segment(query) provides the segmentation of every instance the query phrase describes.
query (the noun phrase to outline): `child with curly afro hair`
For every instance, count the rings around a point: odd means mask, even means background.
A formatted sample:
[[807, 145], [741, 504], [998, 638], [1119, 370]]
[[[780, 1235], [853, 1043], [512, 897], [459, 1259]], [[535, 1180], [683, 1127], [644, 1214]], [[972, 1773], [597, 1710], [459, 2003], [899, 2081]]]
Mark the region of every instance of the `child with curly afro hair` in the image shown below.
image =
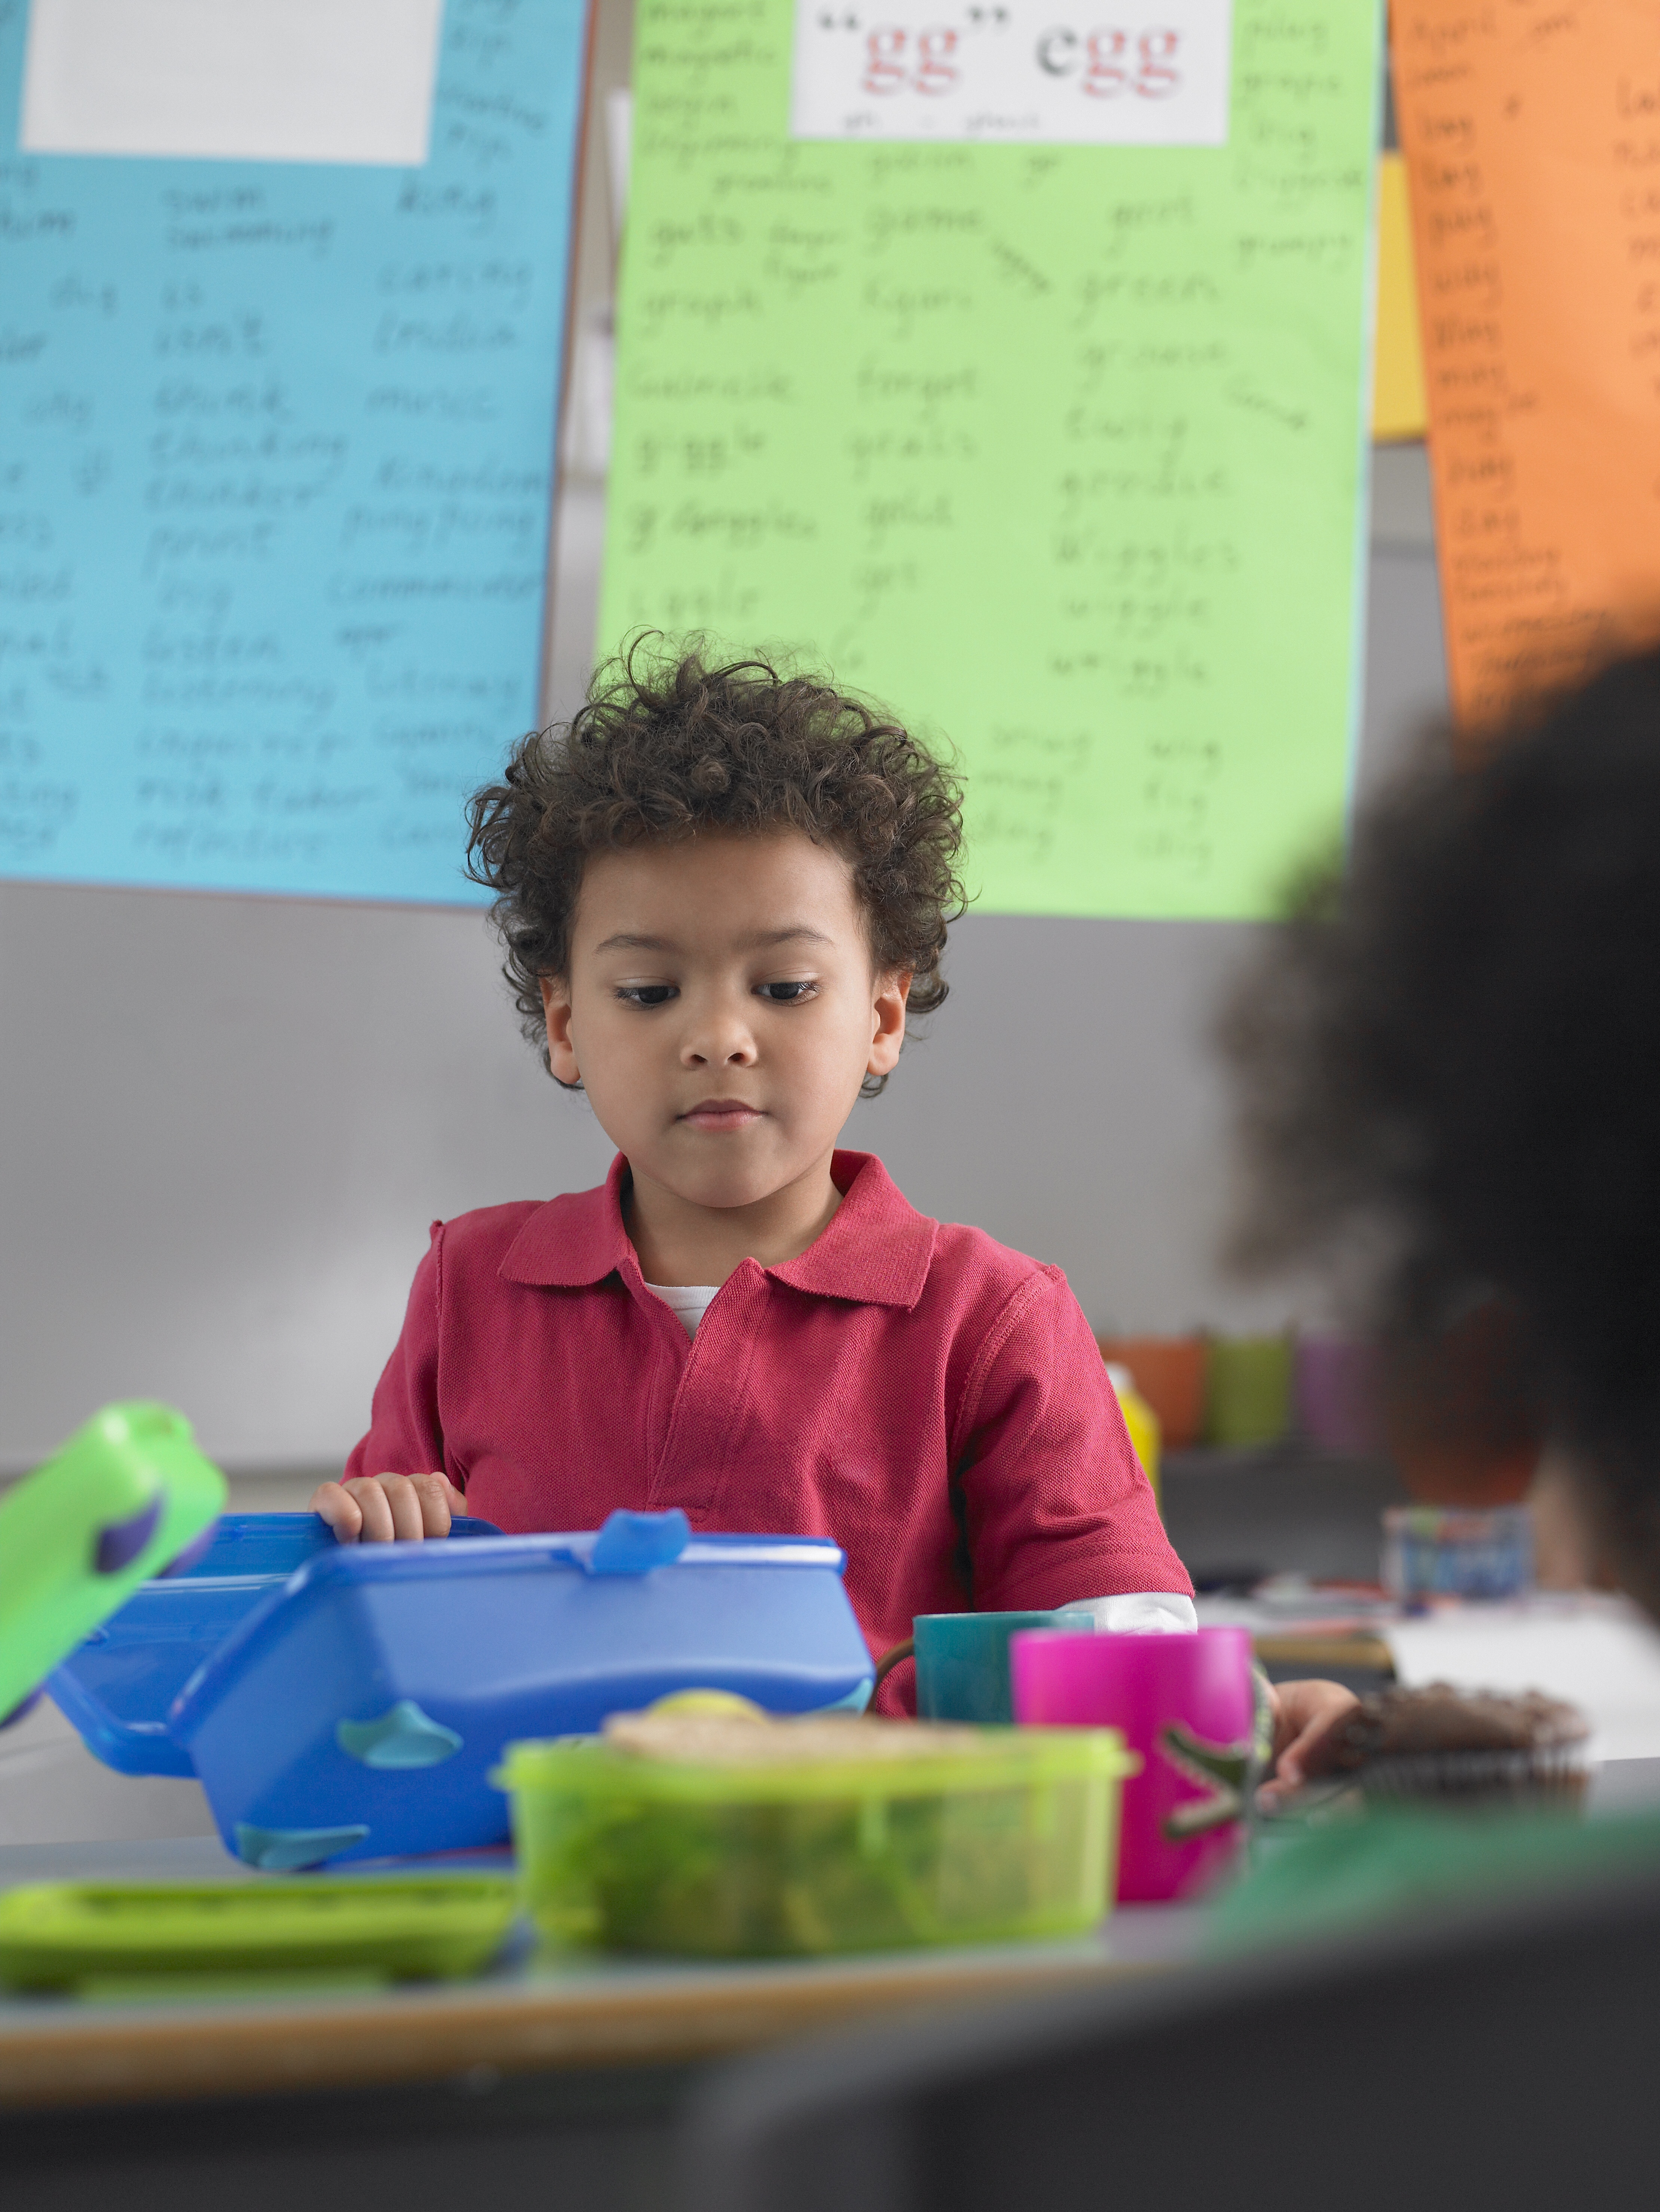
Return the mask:
[[1390, 1373], [1416, 1391], [1433, 1385], [1448, 1352], [1458, 1352], [1481, 1402], [1457, 1406], [1461, 1427], [1477, 1436], [1548, 1435], [1565, 1455], [1589, 1553], [1610, 1555], [1626, 1588], [1660, 1620], [1660, 651], [1615, 661], [1572, 694], [1528, 704], [1476, 749], [1422, 769], [1375, 805], [1360, 827], [1348, 871], [1313, 882], [1239, 990], [1225, 1029], [1238, 1083], [1249, 1200], [1239, 1227], [1239, 1255], [1257, 1267], [1326, 1265], [1388, 1351]]
[[[584, 1091], [617, 1157], [601, 1188], [485, 1209], [435, 1226], [363, 1442], [313, 1502], [344, 1541], [444, 1534], [460, 1504], [513, 1532], [597, 1526], [613, 1508], [682, 1508], [702, 1528], [832, 1536], [847, 1553], [846, 1588], [874, 1655], [903, 1641], [918, 1613], [1090, 1605], [1106, 1626], [1191, 1628], [1191, 1585], [1166, 1540], [1087, 1323], [1059, 1271], [912, 1209], [873, 1156], [836, 1148], [856, 1100], [880, 1091], [898, 1062], [909, 1014], [941, 1006], [948, 925], [960, 912], [960, 793], [948, 769], [894, 719], [809, 676], [637, 646], [602, 675], [572, 724], [527, 738], [471, 805], [471, 872], [489, 888], [524, 1026], [560, 1085]], [[901, 1668], [882, 1690], [893, 1711], [910, 1687]]]

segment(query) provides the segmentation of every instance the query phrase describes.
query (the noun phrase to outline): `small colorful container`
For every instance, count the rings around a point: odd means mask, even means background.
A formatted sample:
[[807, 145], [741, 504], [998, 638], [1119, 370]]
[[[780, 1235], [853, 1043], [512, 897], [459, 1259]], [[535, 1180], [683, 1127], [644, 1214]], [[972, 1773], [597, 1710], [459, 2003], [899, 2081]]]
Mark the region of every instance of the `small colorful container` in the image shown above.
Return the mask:
[[1249, 1634], [1242, 1628], [1216, 1627], [1190, 1633], [1118, 1633], [1084, 1638], [1029, 1632], [1015, 1637], [1010, 1646], [1015, 1716], [1023, 1723], [1045, 1727], [1114, 1728], [1141, 1758], [1139, 1773], [1124, 1791], [1122, 1852], [1117, 1893], [1119, 1902], [1160, 1901], [1203, 1894], [1233, 1867], [1243, 1843], [1246, 1815], [1268, 1753]]
[[1297, 1340], [1295, 1365], [1296, 1416], [1299, 1427], [1310, 1442], [1327, 1450], [1346, 1455], [1373, 1454], [1383, 1448], [1381, 1407], [1382, 1363], [1378, 1346], [1364, 1339], [1332, 1335], [1304, 1335]]
[[875, 1722], [790, 1722], [790, 1757], [697, 1757], [698, 1731], [688, 1732], [683, 1757], [643, 1757], [608, 1738], [588, 1743], [524, 1742], [511, 1746], [500, 1782], [512, 1794], [514, 1836], [528, 1908], [545, 1937], [622, 1950], [716, 1957], [804, 1955], [1081, 1936], [1111, 1909], [1121, 1781], [1136, 1766], [1114, 1731], [973, 1729]]
[[1172, 1450], [1188, 1449], [1199, 1440], [1203, 1423], [1209, 1347], [1206, 1339], [1197, 1334], [1177, 1338], [1100, 1336], [1097, 1340], [1105, 1360], [1129, 1370], [1136, 1389], [1157, 1416], [1163, 1447]]
[[1080, 1607], [1050, 1611], [965, 1613], [918, 1616], [913, 1620], [918, 1714], [923, 1720], [1009, 1726], [1014, 1722], [1009, 1646], [1012, 1635], [1027, 1630], [1048, 1629], [1075, 1633], [1094, 1633], [1096, 1625], [1092, 1613]]
[[1287, 1433], [1292, 1418], [1293, 1343], [1289, 1334], [1211, 1340], [1207, 1370], [1205, 1441], [1221, 1448], [1255, 1448], [1277, 1442]]
[[1531, 1590], [1536, 1575], [1532, 1515], [1525, 1505], [1481, 1510], [1415, 1505], [1384, 1510], [1382, 1579], [1390, 1594], [1408, 1604], [1442, 1596], [1500, 1601]]
[[1162, 1432], [1158, 1415], [1149, 1401], [1140, 1393], [1131, 1370], [1121, 1363], [1106, 1361], [1106, 1370], [1118, 1401], [1135, 1455], [1152, 1488], [1155, 1503], [1162, 1512], [1160, 1464]]

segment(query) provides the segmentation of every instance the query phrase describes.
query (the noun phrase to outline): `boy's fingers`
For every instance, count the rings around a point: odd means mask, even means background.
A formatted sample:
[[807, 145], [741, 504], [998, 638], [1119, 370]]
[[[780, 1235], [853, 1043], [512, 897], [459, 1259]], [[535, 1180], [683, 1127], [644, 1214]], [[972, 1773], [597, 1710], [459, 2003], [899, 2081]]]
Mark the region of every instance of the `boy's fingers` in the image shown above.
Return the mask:
[[358, 1541], [385, 1542], [392, 1540], [396, 1534], [392, 1511], [383, 1478], [357, 1477], [344, 1486], [360, 1510], [361, 1519]]
[[454, 1494], [442, 1474], [430, 1473], [413, 1476], [409, 1481], [421, 1507], [424, 1535], [429, 1538], [445, 1538], [451, 1533]]
[[385, 1474], [375, 1477], [354, 1476], [348, 1483], [325, 1482], [312, 1494], [312, 1506], [333, 1528], [339, 1543], [385, 1542], [447, 1536], [459, 1497], [440, 1474]]
[[318, 1514], [333, 1530], [337, 1542], [349, 1544], [358, 1541], [362, 1525], [362, 1513], [356, 1501], [347, 1488], [336, 1480], [320, 1484], [310, 1500], [310, 1510]]
[[398, 1475], [382, 1475], [379, 1480], [391, 1522], [391, 1534], [394, 1540], [420, 1540], [425, 1534], [425, 1521], [421, 1494], [413, 1478]]
[[1358, 1704], [1354, 1693], [1336, 1683], [1318, 1680], [1302, 1680], [1278, 1686], [1274, 1694], [1276, 1753], [1272, 1775], [1257, 1790], [1258, 1802], [1270, 1808], [1298, 1790], [1311, 1777], [1325, 1771], [1333, 1762], [1332, 1734], [1336, 1723]]

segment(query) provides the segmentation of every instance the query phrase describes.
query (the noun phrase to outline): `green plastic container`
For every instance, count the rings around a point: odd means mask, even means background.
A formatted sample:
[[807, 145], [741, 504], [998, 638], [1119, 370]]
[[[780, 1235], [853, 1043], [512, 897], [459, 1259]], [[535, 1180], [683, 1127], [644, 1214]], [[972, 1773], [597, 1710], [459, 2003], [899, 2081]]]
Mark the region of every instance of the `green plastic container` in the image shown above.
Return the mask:
[[1214, 1338], [1210, 1343], [1206, 1379], [1205, 1441], [1221, 1448], [1259, 1447], [1277, 1441], [1287, 1434], [1291, 1424], [1294, 1344], [1289, 1334], [1247, 1338]]
[[226, 1479], [196, 1448], [190, 1422], [167, 1407], [136, 1401], [106, 1407], [0, 1501], [0, 1725], [39, 1688], [51, 1671], [124, 1603], [138, 1584], [172, 1566], [211, 1526], [227, 1502]]
[[514, 1834], [527, 1905], [543, 1936], [560, 1942], [709, 1957], [802, 1955], [1070, 1936], [1090, 1931], [1106, 1915], [1114, 1891], [1120, 1781], [1136, 1766], [1116, 1730], [984, 1729], [972, 1750], [942, 1756], [717, 1765], [644, 1759], [599, 1741], [515, 1743], [499, 1778], [512, 1795]]
[[91, 1980], [157, 1976], [360, 1972], [397, 1979], [463, 1977], [480, 1971], [499, 1951], [518, 1911], [517, 1887], [509, 1875], [433, 1877], [324, 1878], [233, 1884], [40, 1884], [0, 1893], [0, 1983], [22, 1989], [63, 1989]]

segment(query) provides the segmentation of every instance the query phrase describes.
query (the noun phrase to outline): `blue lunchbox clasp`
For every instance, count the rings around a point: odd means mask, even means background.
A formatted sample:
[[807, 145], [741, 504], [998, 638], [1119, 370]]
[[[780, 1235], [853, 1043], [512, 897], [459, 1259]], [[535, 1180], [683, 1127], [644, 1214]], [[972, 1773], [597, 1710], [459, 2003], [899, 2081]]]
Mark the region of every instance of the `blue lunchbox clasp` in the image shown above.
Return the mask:
[[658, 1512], [636, 1512], [617, 1508], [607, 1516], [582, 1564], [590, 1576], [639, 1576], [678, 1559], [691, 1538], [689, 1519], [680, 1508]]

